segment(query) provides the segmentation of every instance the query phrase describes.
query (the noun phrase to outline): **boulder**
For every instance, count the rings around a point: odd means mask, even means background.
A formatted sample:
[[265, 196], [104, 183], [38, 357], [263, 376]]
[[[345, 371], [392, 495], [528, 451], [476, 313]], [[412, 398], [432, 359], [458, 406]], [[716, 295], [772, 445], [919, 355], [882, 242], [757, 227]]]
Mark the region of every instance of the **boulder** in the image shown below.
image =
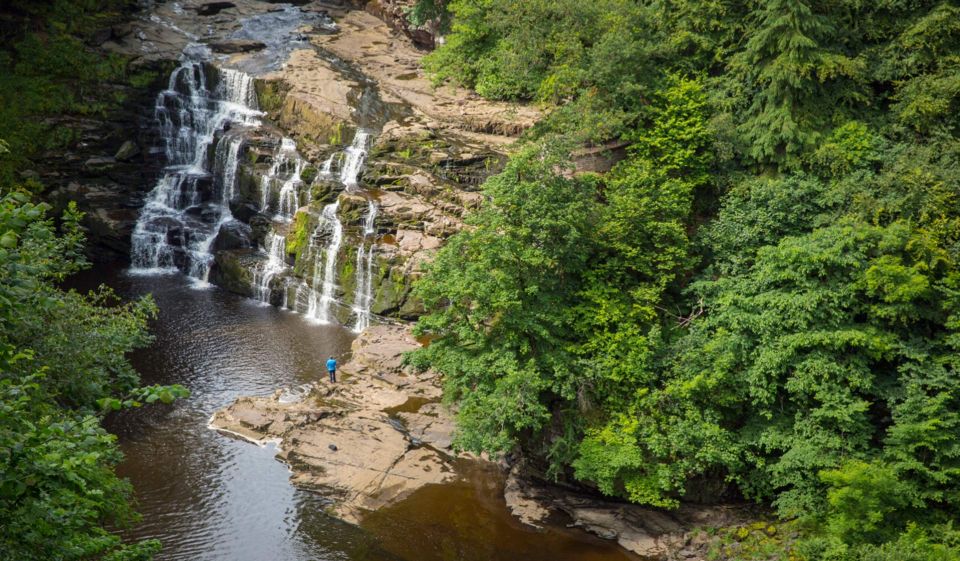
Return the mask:
[[141, 154], [141, 151], [138, 145], [134, 142], [130, 140], [126, 140], [120, 147], [115, 154], [114, 159], [121, 162], [125, 162], [133, 160], [137, 156]]
[[213, 246], [213, 251], [220, 251], [249, 248], [252, 246], [251, 239], [252, 231], [250, 226], [236, 220], [232, 220], [221, 225]]
[[226, 251], [220, 251], [216, 253], [214, 262], [210, 270], [209, 278], [210, 282], [227, 290], [246, 297], [252, 297], [254, 293], [252, 271], [260, 260], [255, 249], [238, 249]]

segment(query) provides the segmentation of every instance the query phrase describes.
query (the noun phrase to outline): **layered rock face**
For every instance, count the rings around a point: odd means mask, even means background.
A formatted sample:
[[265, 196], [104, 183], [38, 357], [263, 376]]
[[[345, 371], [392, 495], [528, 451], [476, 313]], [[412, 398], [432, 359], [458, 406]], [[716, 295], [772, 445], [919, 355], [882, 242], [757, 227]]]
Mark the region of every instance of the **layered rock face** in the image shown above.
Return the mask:
[[[255, 0], [227, 2], [191, 1], [159, 5], [139, 20], [114, 31], [105, 48], [135, 59], [137, 64], [176, 66], [186, 55], [206, 62], [208, 75], [230, 74], [210, 79], [236, 89], [237, 75], [253, 82], [256, 99], [245, 103], [247, 114], [260, 114], [234, 127], [229, 120], [208, 131], [188, 132], [210, 147], [206, 156], [198, 152], [190, 170], [152, 170], [126, 188], [105, 188], [125, 213], [91, 203], [102, 239], [127, 252], [132, 231], [141, 244], [134, 248], [134, 267], [173, 267], [232, 291], [300, 312], [317, 321], [343, 323], [359, 331], [379, 317], [414, 319], [423, 309], [411, 296], [411, 285], [444, 239], [461, 228], [463, 215], [480, 203], [479, 184], [502, 167], [507, 146], [539, 117], [533, 109], [483, 101], [467, 91], [432, 87], [418, 69], [422, 53], [409, 40], [366, 11], [311, 1], [285, 7]], [[144, 140], [124, 144], [114, 157], [95, 158], [91, 165], [115, 166], [118, 159], [169, 155], [177, 139], [151, 137], [175, 112], [176, 99], [192, 99], [193, 112], [202, 111], [189, 87], [170, 83], [164, 110], [142, 118]], [[146, 201], [177, 220], [136, 223], [137, 208]], [[231, 103], [238, 91], [217, 92], [215, 88], [202, 94], [213, 103]], [[176, 174], [184, 185], [160, 196], [161, 183]], [[172, 213], [159, 208], [172, 200], [176, 203]], [[209, 185], [197, 196], [197, 185]]]

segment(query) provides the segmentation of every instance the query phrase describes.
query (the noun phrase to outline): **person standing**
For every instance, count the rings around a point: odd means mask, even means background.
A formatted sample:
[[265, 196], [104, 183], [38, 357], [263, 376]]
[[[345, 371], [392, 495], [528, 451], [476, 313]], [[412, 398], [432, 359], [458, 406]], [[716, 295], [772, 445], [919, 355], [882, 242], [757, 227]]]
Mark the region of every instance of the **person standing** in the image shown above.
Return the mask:
[[337, 363], [336, 359], [332, 356], [330, 356], [326, 363], [327, 368], [331, 382], [336, 382], [336, 369]]

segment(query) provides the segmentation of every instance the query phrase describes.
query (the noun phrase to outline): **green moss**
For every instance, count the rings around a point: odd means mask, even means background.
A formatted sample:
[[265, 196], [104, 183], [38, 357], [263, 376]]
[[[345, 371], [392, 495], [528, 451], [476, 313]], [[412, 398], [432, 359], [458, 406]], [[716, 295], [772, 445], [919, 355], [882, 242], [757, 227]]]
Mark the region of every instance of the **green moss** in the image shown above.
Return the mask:
[[319, 171], [315, 166], [309, 165], [304, 168], [301, 173], [301, 180], [305, 183], [309, 184], [312, 183], [319, 173]]
[[102, 117], [115, 110], [128, 96], [106, 84], [149, 84], [145, 77], [127, 74], [128, 59], [115, 54], [107, 55], [91, 51], [82, 41], [82, 34], [111, 20], [103, 14], [88, 14], [84, 8], [64, 5], [64, 14], [56, 11], [47, 14], [49, 28], [41, 32], [29, 32], [6, 46], [0, 46], [0, 137], [9, 144], [9, 152], [0, 157], [0, 186], [11, 185], [16, 181], [15, 170], [29, 168], [31, 158], [45, 150], [61, 150], [73, 146], [79, 138], [75, 131], [57, 123], [57, 118], [65, 116]]
[[339, 145], [343, 143], [343, 123], [337, 122], [333, 130], [330, 135], [328, 143], [332, 145]]
[[299, 255], [302, 250], [308, 246], [311, 229], [311, 218], [309, 214], [305, 212], [298, 212], [295, 216], [294, 223], [287, 237], [286, 249], [288, 254], [293, 255]]
[[275, 81], [256, 80], [255, 85], [255, 89], [260, 109], [270, 113], [278, 111], [282, 108], [286, 95], [289, 90], [289, 86], [285, 82]]

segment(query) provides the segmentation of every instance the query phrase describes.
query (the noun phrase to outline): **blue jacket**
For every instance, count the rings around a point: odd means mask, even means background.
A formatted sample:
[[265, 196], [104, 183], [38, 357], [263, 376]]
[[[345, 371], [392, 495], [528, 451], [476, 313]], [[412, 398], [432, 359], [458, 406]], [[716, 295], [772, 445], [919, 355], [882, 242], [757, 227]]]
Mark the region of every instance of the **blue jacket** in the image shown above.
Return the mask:
[[335, 359], [331, 358], [332, 359], [327, 360], [326, 364], [328, 371], [334, 371], [336, 370], [337, 362]]

